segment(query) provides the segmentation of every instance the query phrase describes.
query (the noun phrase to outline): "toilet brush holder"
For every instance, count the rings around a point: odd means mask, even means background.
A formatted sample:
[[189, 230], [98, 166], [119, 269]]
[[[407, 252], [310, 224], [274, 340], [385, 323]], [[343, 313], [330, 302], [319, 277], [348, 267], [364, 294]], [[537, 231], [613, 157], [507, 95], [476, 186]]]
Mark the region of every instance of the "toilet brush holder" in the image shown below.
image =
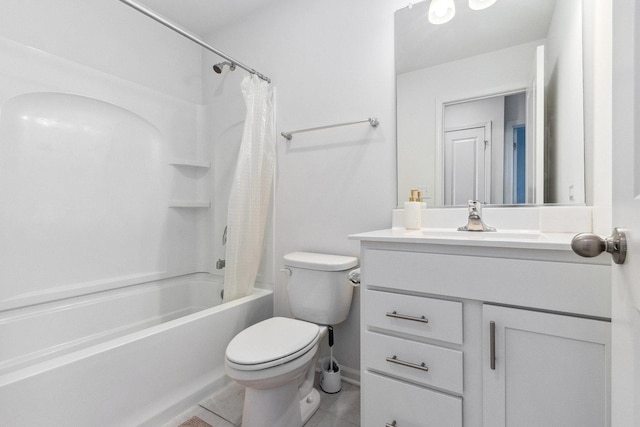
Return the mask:
[[338, 393], [341, 389], [341, 371], [340, 366], [334, 358], [329, 356], [321, 359], [321, 371], [320, 388], [326, 393], [331, 394]]

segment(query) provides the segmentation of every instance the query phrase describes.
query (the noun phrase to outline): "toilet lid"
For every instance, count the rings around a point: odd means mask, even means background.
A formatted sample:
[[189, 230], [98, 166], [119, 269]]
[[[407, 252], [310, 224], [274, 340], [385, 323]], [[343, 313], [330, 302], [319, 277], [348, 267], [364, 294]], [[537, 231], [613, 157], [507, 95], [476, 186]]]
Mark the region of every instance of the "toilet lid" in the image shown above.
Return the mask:
[[247, 370], [262, 369], [286, 363], [306, 353], [318, 342], [320, 335], [320, 327], [315, 324], [290, 318], [274, 317], [258, 323], [242, 331], [231, 340], [226, 350], [226, 358], [238, 368]]
[[313, 270], [328, 271], [342, 271], [347, 270], [358, 265], [358, 260], [356, 257], [348, 256], [325, 254], [302, 252], [295, 252], [284, 255], [284, 264], [287, 266]]

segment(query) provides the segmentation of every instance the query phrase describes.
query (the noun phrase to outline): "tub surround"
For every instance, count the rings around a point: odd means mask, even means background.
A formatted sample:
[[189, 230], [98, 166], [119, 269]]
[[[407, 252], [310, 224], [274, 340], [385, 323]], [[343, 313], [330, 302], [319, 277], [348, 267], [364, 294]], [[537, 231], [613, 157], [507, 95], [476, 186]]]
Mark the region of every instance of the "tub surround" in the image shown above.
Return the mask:
[[[0, 16], [0, 101], [3, 110], [0, 144], [1, 195], [8, 208], [1, 211], [3, 242], [0, 252], [7, 265], [0, 273], [0, 334], [4, 348], [0, 353], [0, 423], [4, 426], [45, 425], [156, 425], [185, 404], [193, 404], [223, 376], [223, 349], [235, 333], [255, 322], [273, 316], [273, 297], [271, 293], [246, 306], [238, 301], [230, 311], [211, 306], [189, 314], [175, 318], [181, 309], [171, 307], [183, 297], [167, 295], [142, 300], [148, 310], [146, 320], [131, 317], [140, 306], [95, 309], [90, 301], [103, 292], [132, 293], [137, 284], [202, 271], [213, 271], [209, 237], [214, 224], [207, 208], [168, 208], [169, 200], [200, 200], [212, 190], [206, 164], [210, 156], [210, 140], [206, 132], [211, 116], [202, 102], [202, 70], [212, 73], [199, 47], [135, 14], [118, 2], [82, 4], [64, 0], [55, 5], [16, 3]], [[3, 329], [14, 315], [33, 323], [21, 333]], [[106, 329], [94, 331], [99, 313]], [[85, 310], [83, 319], [71, 315], [75, 309]], [[184, 158], [180, 166], [167, 164]], [[99, 25], [107, 21], [118, 25]]]
[[5, 239], [0, 252], [11, 267], [0, 272], [0, 311], [200, 271], [207, 271], [210, 260], [205, 259], [207, 239], [201, 237], [208, 221], [202, 210], [169, 209], [166, 202], [177, 195], [196, 198], [198, 191], [192, 179], [182, 176], [193, 172], [167, 165], [170, 159], [200, 159], [198, 149], [201, 106], [12, 40], [0, 37], [0, 101], [3, 105], [0, 151], [2, 183], [0, 193], [9, 208], [2, 211]]

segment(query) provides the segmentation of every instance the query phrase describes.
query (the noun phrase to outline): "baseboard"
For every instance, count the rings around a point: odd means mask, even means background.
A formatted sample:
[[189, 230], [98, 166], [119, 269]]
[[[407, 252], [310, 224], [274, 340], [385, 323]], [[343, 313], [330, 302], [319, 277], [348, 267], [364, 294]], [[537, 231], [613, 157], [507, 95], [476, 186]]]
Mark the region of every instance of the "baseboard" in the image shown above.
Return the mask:
[[360, 387], [360, 371], [349, 367], [341, 366], [342, 376], [342, 380], [353, 385]]

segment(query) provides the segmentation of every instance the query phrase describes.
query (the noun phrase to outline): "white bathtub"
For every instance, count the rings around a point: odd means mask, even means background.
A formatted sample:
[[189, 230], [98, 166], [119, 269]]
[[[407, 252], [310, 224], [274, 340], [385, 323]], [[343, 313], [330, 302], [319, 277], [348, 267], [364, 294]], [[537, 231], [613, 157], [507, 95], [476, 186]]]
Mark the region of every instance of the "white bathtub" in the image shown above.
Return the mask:
[[0, 426], [44, 425], [49, 426], [120, 426], [156, 425], [166, 417], [195, 403], [224, 381], [224, 351], [228, 343], [239, 331], [256, 322], [272, 316], [273, 300], [271, 291], [256, 289], [253, 295], [221, 305], [220, 293], [222, 286], [221, 278], [205, 274], [193, 274], [129, 287], [0, 313]]

